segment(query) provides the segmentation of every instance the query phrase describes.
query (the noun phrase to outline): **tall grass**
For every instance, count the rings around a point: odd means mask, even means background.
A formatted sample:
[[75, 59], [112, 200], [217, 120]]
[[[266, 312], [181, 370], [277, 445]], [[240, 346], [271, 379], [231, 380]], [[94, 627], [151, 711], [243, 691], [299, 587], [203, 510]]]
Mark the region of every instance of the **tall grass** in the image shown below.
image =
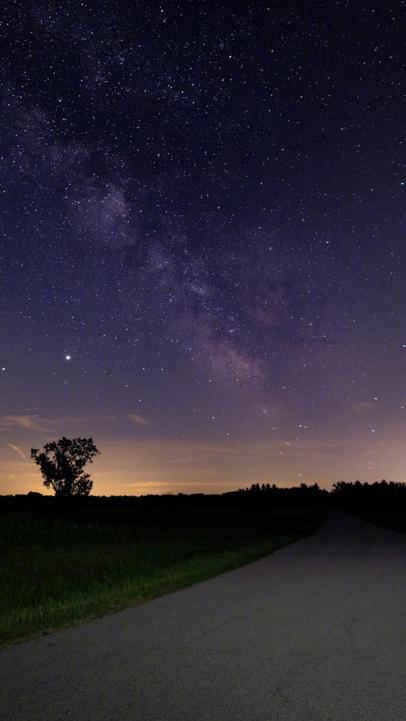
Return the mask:
[[226, 511], [142, 512], [125, 512], [80, 514], [74, 519], [55, 519], [26, 514], [11, 514], [0, 517], [0, 643], [42, 632], [132, 604], [198, 581], [255, 559], [312, 531], [321, 520], [320, 513], [305, 511], [261, 514]]

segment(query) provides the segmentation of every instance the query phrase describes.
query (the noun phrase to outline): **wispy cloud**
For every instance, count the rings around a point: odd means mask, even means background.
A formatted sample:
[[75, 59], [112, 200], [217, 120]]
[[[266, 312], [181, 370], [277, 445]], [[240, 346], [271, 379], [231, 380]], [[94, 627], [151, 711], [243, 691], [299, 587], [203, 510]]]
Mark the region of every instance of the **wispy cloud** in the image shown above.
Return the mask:
[[354, 414], [361, 414], [366, 413], [372, 409], [374, 404], [372, 402], [368, 401], [360, 401], [358, 402], [353, 402], [351, 405], [351, 409]]
[[134, 414], [129, 414], [128, 417], [136, 426], [141, 427], [145, 427], [151, 425], [151, 421], [141, 414], [133, 413]]
[[11, 443], [7, 443], [7, 446], [17, 453], [17, 454], [22, 460], [27, 462], [28, 460], [27, 456], [23, 450], [17, 445]]
[[37, 416], [23, 415], [5, 415], [0, 417], [0, 430], [6, 430], [12, 428], [18, 428], [33, 431], [38, 431], [51, 432], [53, 429], [49, 421], [46, 419], [41, 418]]

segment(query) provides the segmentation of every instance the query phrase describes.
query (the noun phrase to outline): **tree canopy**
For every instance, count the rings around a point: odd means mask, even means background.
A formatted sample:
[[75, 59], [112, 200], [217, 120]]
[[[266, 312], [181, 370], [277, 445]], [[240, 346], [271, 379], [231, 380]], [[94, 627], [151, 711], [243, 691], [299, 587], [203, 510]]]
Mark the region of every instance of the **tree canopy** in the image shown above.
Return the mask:
[[52, 441], [44, 445], [43, 452], [35, 448], [31, 448], [31, 457], [41, 470], [44, 486], [52, 488], [56, 496], [68, 498], [74, 496], [86, 496], [90, 494], [93, 484], [89, 474], [84, 472], [84, 468], [87, 463], [92, 463], [94, 458], [101, 453], [95, 445], [92, 438], [83, 438], [79, 437], [71, 439], [63, 437], [57, 441]]

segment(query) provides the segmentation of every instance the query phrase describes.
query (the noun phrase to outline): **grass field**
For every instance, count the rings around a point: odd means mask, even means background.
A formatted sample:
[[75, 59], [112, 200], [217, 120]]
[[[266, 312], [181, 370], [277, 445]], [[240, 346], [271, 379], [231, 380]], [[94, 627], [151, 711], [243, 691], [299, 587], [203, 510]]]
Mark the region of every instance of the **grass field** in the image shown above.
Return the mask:
[[133, 511], [95, 512], [69, 519], [55, 519], [20, 513], [0, 515], [0, 644], [48, 631], [139, 602], [188, 585], [254, 560], [315, 530], [323, 515], [321, 511], [289, 510], [263, 514], [235, 511]]

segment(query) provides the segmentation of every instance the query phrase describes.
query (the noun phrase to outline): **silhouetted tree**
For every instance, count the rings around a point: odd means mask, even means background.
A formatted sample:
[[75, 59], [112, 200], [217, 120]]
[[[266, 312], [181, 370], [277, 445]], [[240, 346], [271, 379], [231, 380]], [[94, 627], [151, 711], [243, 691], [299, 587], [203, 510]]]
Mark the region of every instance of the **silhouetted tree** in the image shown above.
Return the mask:
[[83, 438], [79, 437], [71, 439], [63, 437], [59, 440], [46, 443], [42, 452], [35, 448], [31, 448], [31, 457], [40, 468], [44, 481], [44, 486], [53, 489], [58, 498], [70, 498], [74, 496], [88, 496], [93, 486], [89, 474], [84, 473], [84, 468], [87, 463], [92, 463], [95, 456], [99, 455], [100, 452], [95, 445], [92, 438]]

